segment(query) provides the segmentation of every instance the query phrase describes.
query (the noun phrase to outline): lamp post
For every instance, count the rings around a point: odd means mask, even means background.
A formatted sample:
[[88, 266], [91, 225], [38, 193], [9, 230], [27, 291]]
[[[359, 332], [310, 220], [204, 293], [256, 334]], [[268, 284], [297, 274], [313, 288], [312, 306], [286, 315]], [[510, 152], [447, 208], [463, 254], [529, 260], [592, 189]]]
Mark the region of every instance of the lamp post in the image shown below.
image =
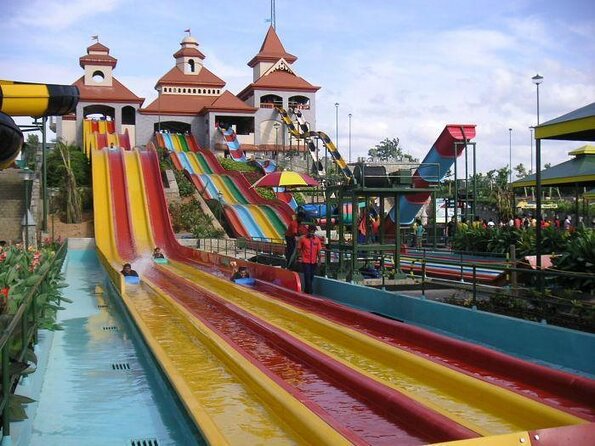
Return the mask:
[[348, 160], [350, 164], [351, 162], [351, 146], [352, 148], [351, 141], [351, 121], [352, 115], [350, 112], [348, 115], [348, 137], [349, 135], [348, 142], [348, 146], [349, 144], [348, 151]]
[[[542, 231], [541, 224], [541, 139], [536, 139], [536, 167], [535, 165], [536, 172], [536, 248], [536, 269], [541, 270], [542, 263], [541, 258]], [[536, 94], [537, 126], [539, 126], [539, 86], [543, 81], [543, 77], [538, 74], [531, 78], [536, 87]], [[542, 288], [543, 282], [541, 274], [538, 278], [540, 291]]]
[[155, 89], [157, 89], [158, 95], [158, 132], [161, 132], [161, 107], [160, 102], [161, 100], [162, 86], [159, 86]]
[[20, 171], [20, 175], [23, 180], [24, 184], [25, 192], [25, 210], [23, 220], [24, 225], [25, 229], [25, 233], [24, 240], [25, 250], [28, 250], [29, 246], [29, 225], [31, 222], [29, 217], [30, 213], [29, 208], [29, 184], [34, 178], [34, 172], [27, 167], [26, 167]]
[[509, 176], [509, 182], [511, 185], [512, 181], [512, 128], [509, 128]]
[[540, 121], [540, 109], [539, 104], [540, 106], [539, 99], [539, 86], [543, 81], [543, 77], [538, 74], [537, 74], [531, 78], [536, 87], [536, 101], [537, 121], [537, 125], [539, 125]]
[[530, 131], [530, 172], [532, 175], [533, 171], [533, 132], [534, 128], [531, 126], [529, 127]]
[[277, 122], [275, 122], [273, 126], [275, 130], [275, 158], [277, 161], [278, 157], [278, 130], [280, 126], [281, 125]]
[[335, 140], [335, 144], [338, 150], [339, 145], [338, 142], [339, 137], [338, 132], [338, 120], [339, 106], [339, 102], [335, 103], [336, 111], [336, 117]]

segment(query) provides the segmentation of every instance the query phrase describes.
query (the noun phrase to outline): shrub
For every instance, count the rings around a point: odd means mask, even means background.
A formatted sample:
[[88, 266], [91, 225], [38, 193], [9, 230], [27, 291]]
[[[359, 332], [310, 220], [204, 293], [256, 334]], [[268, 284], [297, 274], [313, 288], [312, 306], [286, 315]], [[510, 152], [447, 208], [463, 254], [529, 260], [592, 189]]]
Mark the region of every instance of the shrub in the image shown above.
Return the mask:
[[171, 203], [169, 209], [174, 232], [180, 232], [184, 231], [191, 232], [194, 236], [199, 238], [210, 237], [214, 238], [223, 236], [224, 234], [221, 230], [213, 228], [212, 218], [202, 212], [197, 200], [193, 199], [184, 203]]
[[258, 172], [258, 168], [249, 164], [249, 163], [238, 162], [230, 158], [223, 158], [219, 157], [218, 159], [221, 164], [225, 170], [244, 172]]
[[590, 273], [591, 277], [587, 278], [569, 277], [560, 277], [557, 279], [560, 284], [568, 285], [586, 292], [592, 292], [595, 287], [595, 230], [591, 229], [578, 230], [575, 236], [569, 239], [563, 253], [553, 259], [553, 263], [556, 268], [566, 271], [586, 273]]

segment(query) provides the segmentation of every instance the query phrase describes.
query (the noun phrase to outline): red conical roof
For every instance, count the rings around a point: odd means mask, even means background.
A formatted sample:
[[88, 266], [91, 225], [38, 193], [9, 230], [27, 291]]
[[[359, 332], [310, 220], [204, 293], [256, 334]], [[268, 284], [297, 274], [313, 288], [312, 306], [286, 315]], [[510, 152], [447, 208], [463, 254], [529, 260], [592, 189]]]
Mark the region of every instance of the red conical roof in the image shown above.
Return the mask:
[[262, 45], [258, 54], [248, 62], [248, 66], [253, 67], [258, 63], [264, 61], [271, 62], [275, 62], [282, 58], [284, 58], [288, 63], [292, 63], [296, 61], [297, 57], [287, 52], [283, 46], [274, 28], [270, 26]]

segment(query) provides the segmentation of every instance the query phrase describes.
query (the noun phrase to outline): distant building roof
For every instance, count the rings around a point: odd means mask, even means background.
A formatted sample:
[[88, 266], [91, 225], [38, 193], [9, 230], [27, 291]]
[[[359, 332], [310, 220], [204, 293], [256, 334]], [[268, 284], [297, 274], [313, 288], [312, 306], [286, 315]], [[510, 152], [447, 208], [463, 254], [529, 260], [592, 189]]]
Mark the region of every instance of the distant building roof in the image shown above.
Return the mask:
[[177, 94], [173, 95], [167, 94], [162, 94], [145, 108], [139, 110], [140, 113], [144, 114], [179, 115], [197, 115], [204, 107], [212, 104], [217, 98], [217, 96], [189, 95], [185, 95]]
[[98, 42], [96, 42], [96, 43], [86, 48], [88, 53], [92, 51], [104, 51], [108, 53], [109, 55], [109, 51], [110, 51], [108, 47]]
[[[550, 186], [574, 184], [579, 184], [583, 185], [595, 184], [595, 146], [584, 146], [580, 148], [570, 152], [570, 154], [576, 155], [574, 158], [541, 171], [541, 184]], [[536, 175], [533, 174], [512, 183], [514, 188], [535, 186], [536, 182]]]
[[203, 66], [198, 75], [185, 74], [175, 66], [171, 70], [159, 79], [157, 86], [166, 84], [169, 85], [181, 85], [203, 86], [209, 88], [220, 88], [224, 87], [226, 83]]
[[218, 111], [223, 112], [236, 112], [253, 113], [257, 109], [248, 105], [230, 92], [227, 89], [223, 94], [216, 99], [211, 105], [205, 107], [204, 112]]
[[[110, 66], [114, 69], [117, 63], [117, 59], [109, 55], [109, 48], [97, 42], [91, 46], [87, 47], [87, 55], [83, 56], [79, 58], [79, 64], [83, 69], [88, 64], [106, 66]], [[92, 51], [95, 54], [91, 54]]]
[[258, 63], [263, 61], [270, 62], [275, 62], [283, 57], [290, 64], [296, 61], [297, 57], [287, 52], [284, 48], [274, 28], [270, 26], [258, 54], [251, 59], [248, 63], [248, 66], [253, 67]]
[[317, 92], [321, 87], [312, 85], [304, 79], [291, 73], [283, 71], [275, 71], [260, 78], [246, 87], [237, 95], [239, 98], [244, 100], [252, 96], [255, 90], [274, 90], [285, 91], [308, 92]]
[[232, 113], [253, 113], [256, 109], [249, 106], [235, 96], [230, 92], [226, 90], [222, 95], [218, 96], [189, 95], [175, 94], [163, 94], [145, 108], [138, 111], [144, 114], [179, 115], [198, 115], [213, 111], [227, 112]]
[[535, 135], [536, 139], [550, 139], [565, 140], [588, 141], [595, 141], [595, 102], [541, 124], [535, 128]]
[[113, 102], [138, 103], [139, 105], [143, 103], [144, 99], [137, 96], [127, 88], [114, 77], [112, 77], [112, 86], [90, 86], [84, 84], [84, 77], [81, 77], [72, 84], [78, 87], [80, 94], [80, 102], [85, 102], [106, 103]]

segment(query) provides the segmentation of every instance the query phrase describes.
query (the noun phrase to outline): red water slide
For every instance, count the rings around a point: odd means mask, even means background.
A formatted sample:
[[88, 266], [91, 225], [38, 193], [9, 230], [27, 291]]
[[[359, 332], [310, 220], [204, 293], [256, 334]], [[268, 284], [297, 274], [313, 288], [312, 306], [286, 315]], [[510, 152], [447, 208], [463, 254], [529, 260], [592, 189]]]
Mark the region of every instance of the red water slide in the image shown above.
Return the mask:
[[107, 150], [110, 177], [110, 181], [112, 201], [112, 210], [114, 214], [114, 222], [116, 241], [116, 245], [121, 258], [128, 261], [133, 261], [136, 256], [136, 253], [132, 228], [132, 224], [128, 210], [129, 210], [126, 176], [122, 150]]
[[[163, 249], [169, 258], [184, 262], [190, 261], [204, 266], [211, 267], [215, 266], [228, 273], [230, 272], [229, 262], [232, 258], [214, 253], [209, 253], [182, 246], [177, 242], [171, 228], [171, 224], [163, 189], [158, 160], [156, 152], [150, 151], [140, 152], [143, 174], [145, 182], [148, 205], [155, 243]], [[288, 289], [301, 290], [300, 278], [295, 272], [269, 266], [236, 260], [240, 266], [247, 266], [253, 278], [277, 284]], [[228, 218], [236, 218], [235, 215], [229, 214]]]

